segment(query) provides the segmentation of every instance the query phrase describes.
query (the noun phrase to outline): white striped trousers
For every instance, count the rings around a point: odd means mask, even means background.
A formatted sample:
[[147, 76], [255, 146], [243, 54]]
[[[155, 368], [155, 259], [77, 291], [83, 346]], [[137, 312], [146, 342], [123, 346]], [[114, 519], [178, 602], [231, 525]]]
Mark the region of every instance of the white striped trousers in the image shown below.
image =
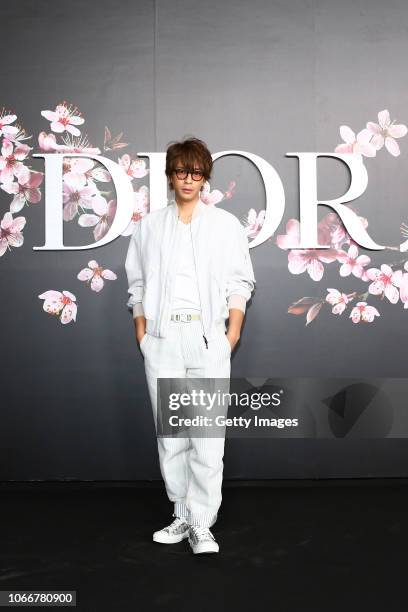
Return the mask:
[[[169, 500], [174, 503], [173, 516], [185, 517], [189, 524], [210, 527], [215, 523], [222, 498], [223, 460], [225, 437], [157, 437], [160, 468]], [[214, 338], [208, 340], [208, 350], [204, 343], [201, 320], [188, 322], [170, 321], [167, 337], [162, 338], [147, 334], [142, 338], [140, 346], [144, 358], [146, 377], [152, 407], [155, 426], [157, 431], [157, 378], [227, 378], [228, 390], [231, 370], [231, 347], [224, 330], [224, 326], [220, 325]], [[186, 309], [173, 312], [198, 312]]]

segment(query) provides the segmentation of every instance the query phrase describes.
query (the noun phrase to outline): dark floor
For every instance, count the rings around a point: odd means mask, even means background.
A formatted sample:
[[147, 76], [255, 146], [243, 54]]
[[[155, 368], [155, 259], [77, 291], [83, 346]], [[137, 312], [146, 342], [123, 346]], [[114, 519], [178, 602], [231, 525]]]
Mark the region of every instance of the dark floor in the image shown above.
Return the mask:
[[333, 612], [348, 610], [393, 612], [407, 609], [408, 480], [308, 481], [282, 481], [247, 483], [224, 482], [223, 502], [218, 521], [212, 529], [220, 545], [220, 554], [193, 556], [186, 540], [173, 546], [152, 543], [152, 532], [172, 521], [171, 508], [161, 483], [97, 483], [0, 483], [0, 590], [77, 590], [77, 609], [84, 611], [123, 611], [178, 610], [183, 611], [254, 610]]

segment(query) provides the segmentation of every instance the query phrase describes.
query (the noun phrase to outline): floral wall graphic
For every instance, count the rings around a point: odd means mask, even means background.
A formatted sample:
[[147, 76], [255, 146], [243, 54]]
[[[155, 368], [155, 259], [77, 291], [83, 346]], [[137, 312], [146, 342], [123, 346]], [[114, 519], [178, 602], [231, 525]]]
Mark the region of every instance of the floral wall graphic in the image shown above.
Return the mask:
[[[3, 214], [0, 224], [0, 256], [12, 251], [12, 247], [21, 247], [24, 243], [23, 229], [28, 221], [24, 215], [12, 216], [22, 211], [28, 214], [30, 205], [41, 203], [42, 198], [41, 187], [45, 173], [34, 171], [30, 165], [30, 153], [34, 148], [24, 142], [33, 139], [17, 121], [17, 115], [3, 108], [0, 114], [1, 155], [0, 160], [0, 189], [12, 196], [8, 211]], [[83, 158], [64, 158], [63, 177], [63, 218], [65, 223], [76, 222], [80, 228], [91, 228], [95, 242], [101, 239], [108, 231], [112, 224], [116, 210], [115, 192], [108, 171], [94, 160]], [[87, 135], [82, 132], [85, 120], [78, 108], [64, 101], [51, 110], [41, 110], [41, 116], [48, 121], [51, 132], [41, 131], [38, 136], [39, 151], [46, 152], [84, 153], [103, 154], [114, 158], [117, 151], [129, 147], [128, 143], [122, 141], [123, 132], [112, 138], [109, 127], [105, 127], [102, 149], [91, 144]], [[132, 158], [127, 152], [114, 159], [125, 171], [134, 185], [134, 211], [129, 225], [121, 235], [128, 238], [133, 232], [135, 223], [143, 216], [149, 213], [149, 187], [141, 181], [150, 175], [145, 160]], [[43, 302], [44, 311], [57, 317], [62, 325], [77, 321], [78, 303], [75, 293], [67, 289], [60, 290], [49, 289], [37, 295]], [[86, 282], [92, 291], [99, 293], [103, 290], [105, 280], [117, 280], [117, 275], [104, 264], [91, 259], [84, 268], [79, 271], [75, 279], [62, 279], [64, 283], [69, 282], [72, 289], [75, 280]], [[235, 182], [231, 180], [225, 192], [212, 188], [207, 180], [202, 193], [202, 199], [208, 205], [215, 205], [222, 201], [233, 197]]]
[[[360, 279], [367, 286], [360, 292], [346, 292], [344, 285], [334, 288], [327, 288], [327, 295], [316, 297], [304, 296], [290, 305], [287, 312], [296, 315], [306, 314], [306, 326], [313, 321], [324, 306], [330, 307], [333, 314], [338, 316], [349, 311], [349, 317], [353, 323], [370, 323], [381, 316], [380, 308], [368, 302], [370, 296], [378, 296], [380, 301], [385, 298], [393, 304], [402, 304], [404, 308], [408, 308], [408, 257], [388, 264], [379, 262], [379, 268], [372, 265], [371, 257], [365, 254], [359, 254], [359, 247], [346, 231], [337, 214], [329, 213], [318, 223], [318, 233], [319, 243], [332, 245], [330, 249], [296, 249], [300, 234], [299, 222], [295, 219], [290, 219], [286, 225], [286, 234], [277, 235], [276, 244], [280, 249], [288, 250], [288, 269], [291, 274], [302, 274], [306, 272], [313, 281], [318, 282], [322, 280], [325, 268], [324, 264], [338, 264], [338, 274], [343, 279], [351, 275]], [[372, 158], [384, 147], [392, 156], [397, 157], [401, 154], [397, 139], [407, 135], [407, 126], [391, 121], [389, 112], [386, 108], [378, 113], [378, 123], [368, 121], [365, 128], [356, 134], [349, 126], [341, 125], [340, 134], [344, 142], [336, 146], [335, 152], [344, 153], [354, 153], [361, 156]], [[408, 240], [399, 247], [388, 246], [385, 250], [408, 251]], [[401, 225], [402, 236], [408, 237], [405, 225]], [[360, 217], [364, 227], [368, 226], [368, 219]], [[348, 207], [358, 214], [358, 210], [352, 206]], [[254, 210], [251, 218], [255, 218]]]
[[[297, 315], [306, 314], [306, 326], [315, 319], [323, 307], [328, 306], [335, 316], [348, 312], [352, 323], [371, 322], [381, 315], [380, 306], [368, 302], [372, 295], [408, 309], [408, 257], [392, 263], [379, 263], [377, 268], [372, 265], [371, 257], [359, 252], [359, 247], [348, 234], [336, 213], [330, 212], [318, 224], [318, 241], [332, 246], [328, 249], [296, 249], [300, 236], [299, 220], [292, 218], [286, 224], [286, 233], [277, 236], [275, 242], [278, 247], [288, 251], [288, 271], [295, 275], [307, 273], [312, 281], [322, 281], [326, 264], [338, 264], [338, 272], [341, 280], [352, 275], [367, 284], [362, 291], [347, 292], [344, 286], [327, 288], [327, 295], [302, 297], [289, 306], [288, 313]], [[1, 154], [0, 159], [0, 188], [12, 196], [9, 208], [3, 215], [0, 225], [0, 257], [24, 243], [23, 230], [27, 221], [25, 214], [18, 214], [41, 202], [44, 173], [33, 170], [29, 163], [32, 147], [26, 143], [33, 138], [17, 121], [17, 116], [3, 108], [0, 115]], [[76, 222], [80, 228], [91, 228], [95, 242], [101, 239], [110, 228], [116, 211], [116, 202], [110, 176], [106, 169], [92, 159], [75, 159], [65, 158], [63, 172], [63, 218], [66, 223]], [[41, 110], [41, 116], [49, 122], [48, 131], [41, 131], [38, 136], [38, 148], [43, 152], [90, 153], [101, 154], [101, 147], [94, 147], [82, 131], [85, 121], [78, 109], [64, 101], [51, 110]], [[370, 121], [357, 134], [347, 125], [340, 126], [340, 135], [344, 142], [335, 147], [335, 152], [355, 154], [373, 159], [383, 147], [393, 157], [400, 156], [398, 140], [407, 134], [407, 126], [391, 120], [389, 112], [386, 108], [378, 113], [378, 123]], [[114, 159], [124, 170], [134, 185], [134, 206], [133, 217], [122, 235], [126, 237], [132, 234], [136, 222], [149, 212], [149, 187], [142, 182], [150, 174], [144, 160], [132, 158], [127, 152]], [[78, 305], [75, 294], [67, 288], [61, 291], [49, 289], [39, 295], [45, 311], [58, 317], [61, 324], [76, 321]], [[116, 274], [104, 265], [92, 260], [77, 275], [77, 280], [88, 282], [92, 291], [99, 293], [104, 288], [104, 280], [116, 280]], [[241, 219], [249, 239], [253, 239], [259, 232], [265, 219], [265, 210], [250, 208], [246, 216]], [[201, 199], [208, 205], [216, 205], [222, 201], [233, 197], [236, 181], [230, 181], [226, 192], [211, 188], [209, 181], [205, 184]], [[103, 154], [114, 158], [118, 151], [128, 147], [128, 143], [122, 141], [123, 132], [114, 137], [106, 126], [102, 147]], [[406, 252], [408, 248], [408, 239], [399, 248], [388, 246], [388, 250]], [[408, 227], [401, 224], [402, 237], [408, 238]], [[364, 226], [368, 227], [368, 219], [360, 217]], [[358, 210], [353, 206], [349, 207], [358, 214]]]

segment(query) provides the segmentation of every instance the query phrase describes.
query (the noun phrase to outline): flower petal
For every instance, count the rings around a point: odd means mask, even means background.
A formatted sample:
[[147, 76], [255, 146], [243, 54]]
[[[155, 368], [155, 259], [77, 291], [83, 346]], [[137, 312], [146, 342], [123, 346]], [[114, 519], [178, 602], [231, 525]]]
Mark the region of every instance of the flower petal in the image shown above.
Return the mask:
[[379, 112], [378, 114], [378, 118], [380, 126], [384, 129], [385, 128], [390, 125], [390, 118], [389, 111], [385, 109], [385, 110]]
[[343, 125], [339, 127], [340, 134], [341, 136], [346, 143], [351, 144], [356, 140], [355, 134], [353, 130], [348, 126], [347, 125]]
[[398, 144], [394, 138], [387, 136], [385, 139], [385, 146], [391, 155], [395, 156], [399, 156], [400, 154], [400, 149]]
[[388, 129], [388, 133], [391, 137], [398, 138], [402, 137], [406, 135], [408, 130], [407, 126], [403, 124], [393, 124], [395, 125], [391, 125]]

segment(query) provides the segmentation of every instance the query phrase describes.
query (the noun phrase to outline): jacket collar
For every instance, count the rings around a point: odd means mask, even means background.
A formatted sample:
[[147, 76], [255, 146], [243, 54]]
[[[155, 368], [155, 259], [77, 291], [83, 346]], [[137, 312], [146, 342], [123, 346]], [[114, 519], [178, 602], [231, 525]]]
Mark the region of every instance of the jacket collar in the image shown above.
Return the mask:
[[[206, 210], [207, 206], [204, 202], [199, 195], [199, 198], [193, 210], [192, 218], [192, 222], [194, 220], [202, 214], [204, 210]], [[174, 198], [170, 204], [173, 208], [173, 214], [176, 221], [179, 216], [179, 208], [175, 200]]]

